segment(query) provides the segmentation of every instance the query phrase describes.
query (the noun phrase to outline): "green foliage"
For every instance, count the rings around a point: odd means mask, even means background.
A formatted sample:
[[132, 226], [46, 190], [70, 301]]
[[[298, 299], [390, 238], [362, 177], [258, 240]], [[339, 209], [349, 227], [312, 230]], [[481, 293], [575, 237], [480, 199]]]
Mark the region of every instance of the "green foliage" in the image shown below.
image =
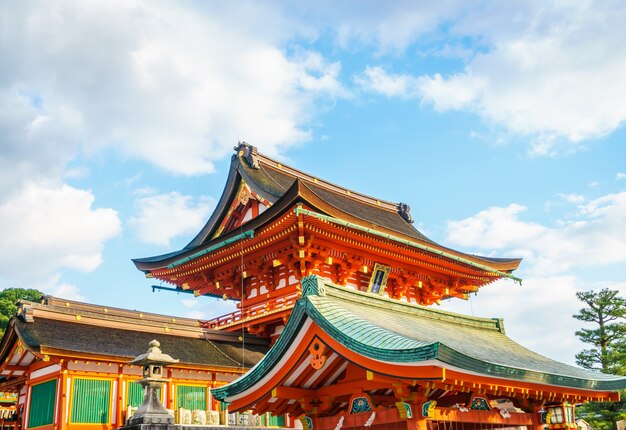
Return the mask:
[[[573, 317], [581, 321], [593, 323], [594, 328], [584, 328], [576, 332], [577, 336], [585, 343], [593, 347], [582, 351], [576, 355], [576, 363], [588, 369], [626, 376], [626, 300], [622, 297], [618, 296], [619, 292], [615, 290], [604, 289], [598, 292], [576, 292], [577, 298], [588, 306], [582, 309]], [[612, 430], [616, 428], [616, 422], [626, 418], [626, 390], [622, 390], [620, 402], [593, 402], [587, 403], [577, 408], [577, 415], [586, 420], [595, 430]]]
[[585, 322], [594, 323], [594, 328], [584, 328], [576, 332], [581, 341], [591, 345], [592, 349], [586, 349], [576, 355], [576, 361], [580, 366], [594, 370], [599, 370], [605, 373], [615, 373], [624, 367], [624, 361], [625, 357], [623, 348], [626, 335], [626, 302], [624, 298], [618, 296], [619, 291], [615, 290], [604, 289], [599, 292], [576, 292], [577, 298], [588, 305], [572, 317]]
[[3, 336], [10, 318], [15, 315], [17, 310], [16, 301], [23, 299], [33, 301], [39, 301], [43, 295], [43, 293], [35, 289], [9, 288], [0, 292], [0, 336]]
[[621, 402], [590, 402], [576, 408], [576, 413], [578, 417], [582, 418], [590, 424], [595, 430], [614, 430], [616, 427], [616, 422], [626, 418], [626, 403], [624, 400], [626, 396], [626, 390], [621, 391]]

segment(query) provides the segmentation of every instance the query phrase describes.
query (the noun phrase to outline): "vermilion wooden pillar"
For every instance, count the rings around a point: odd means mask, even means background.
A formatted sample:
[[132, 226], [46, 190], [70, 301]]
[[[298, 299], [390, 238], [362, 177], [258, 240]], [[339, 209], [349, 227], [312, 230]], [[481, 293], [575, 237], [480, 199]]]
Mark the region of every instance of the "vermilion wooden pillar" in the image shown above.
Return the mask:
[[[540, 410], [543, 409], [539, 406], [535, 406], [534, 408], [533, 406], [532, 423], [532, 430], [543, 430], [544, 426], [542, 422], [541, 421], [541, 415]], [[530, 428], [527, 430], [531, 430]]]
[[406, 422], [407, 430], [427, 430], [427, 421], [426, 419], [418, 418], [411, 418], [413, 419], [408, 419]]

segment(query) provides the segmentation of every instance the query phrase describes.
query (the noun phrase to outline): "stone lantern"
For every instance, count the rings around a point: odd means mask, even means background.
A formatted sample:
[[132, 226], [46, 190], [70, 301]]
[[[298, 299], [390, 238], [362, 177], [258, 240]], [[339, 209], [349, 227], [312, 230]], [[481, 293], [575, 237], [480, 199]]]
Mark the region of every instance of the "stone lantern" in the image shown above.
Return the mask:
[[142, 404], [128, 422], [128, 426], [143, 424], [174, 424], [174, 417], [170, 415], [160, 400], [158, 395], [158, 391], [168, 379], [164, 379], [164, 367], [171, 364], [178, 363], [179, 359], [174, 359], [160, 350], [160, 344], [156, 339], [149, 343], [150, 347], [147, 352], [136, 357], [130, 364], [143, 366], [143, 379], [138, 381], [144, 389], [144, 399]]

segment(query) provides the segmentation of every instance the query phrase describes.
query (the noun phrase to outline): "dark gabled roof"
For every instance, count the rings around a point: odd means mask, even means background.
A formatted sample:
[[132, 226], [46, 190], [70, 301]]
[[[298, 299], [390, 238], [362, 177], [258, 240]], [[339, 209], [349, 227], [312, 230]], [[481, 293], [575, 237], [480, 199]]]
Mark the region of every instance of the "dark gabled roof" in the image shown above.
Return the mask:
[[[283, 197], [296, 181], [300, 181], [310, 190], [326, 203], [344, 212], [362, 220], [411, 237], [417, 239], [432, 242], [400, 215], [400, 204], [388, 202], [356, 192], [317, 178], [258, 153], [256, 149], [246, 144], [241, 144], [237, 149], [237, 154], [232, 156], [231, 172], [236, 171], [241, 178], [257, 193], [273, 204]], [[200, 233], [192, 240], [188, 246], [196, 246], [206, 242], [215, 231], [217, 224], [210, 220]], [[236, 187], [227, 183], [224, 194], [235, 191]], [[254, 163], [250, 163], [250, 157], [245, 154], [254, 152]], [[233, 177], [229, 174], [229, 181]], [[215, 212], [219, 211], [219, 206]]]
[[538, 384], [599, 391], [613, 391], [626, 388], [626, 377], [602, 374], [564, 364], [540, 355], [518, 344], [505, 335], [502, 320], [471, 317], [407, 303], [332, 285], [315, 276], [303, 278], [303, 297], [299, 299], [281, 336], [263, 360], [252, 370], [227, 386], [214, 390], [213, 395], [221, 400], [240, 394], [254, 386], [279, 362], [283, 355], [296, 339], [305, 321], [309, 319], [337, 342], [359, 355], [389, 363], [416, 363], [435, 360], [444, 366], [458, 369], [462, 372]]
[[60, 355], [105, 357], [114, 360], [130, 360], [145, 352], [150, 341], [157, 339], [163, 351], [180, 360], [180, 365], [238, 369], [253, 367], [269, 349], [269, 340], [247, 337], [242, 341], [239, 334], [202, 328], [198, 320], [103, 306], [62, 299], [45, 295], [40, 303], [23, 300], [18, 303], [18, 313], [10, 321], [0, 346], [0, 362], [6, 358], [15, 342], [20, 338], [34, 354], [39, 355], [56, 353]]
[[[225, 216], [242, 180], [256, 193], [269, 201], [272, 207], [259, 216], [245, 223], [242, 230], [253, 229], [284, 211], [288, 204], [292, 205], [297, 201], [304, 201], [317, 207], [320, 212], [358, 224], [439, 248], [463, 255], [467, 255], [442, 246], [434, 242], [413, 227], [406, 205], [399, 203], [393, 203], [378, 199], [356, 192], [317, 178], [258, 153], [256, 148], [242, 142], [236, 149], [237, 153], [233, 155], [226, 184], [221, 197], [211, 217], [194, 239], [181, 250], [152, 257], [132, 259], [139, 270], [149, 271], [163, 267], [181, 258], [213, 245], [238, 233], [230, 231], [214, 237], [219, 226]], [[515, 270], [522, 259], [493, 258], [470, 255], [468, 256], [492, 264], [507, 266], [497, 268], [503, 270]]]
[[240, 342], [228, 342], [164, 334], [160, 335], [148, 332], [90, 325], [36, 317], [33, 322], [18, 321], [15, 325], [17, 332], [27, 345], [35, 351], [55, 351], [118, 358], [132, 359], [145, 352], [149, 342], [156, 338], [160, 343], [163, 351], [180, 360], [180, 364], [190, 365], [213, 366], [223, 368], [242, 368], [242, 355], [246, 355], [243, 367], [250, 368], [259, 361], [267, 350], [267, 346], [249, 344], [245, 346], [245, 354], [242, 353], [242, 346]]

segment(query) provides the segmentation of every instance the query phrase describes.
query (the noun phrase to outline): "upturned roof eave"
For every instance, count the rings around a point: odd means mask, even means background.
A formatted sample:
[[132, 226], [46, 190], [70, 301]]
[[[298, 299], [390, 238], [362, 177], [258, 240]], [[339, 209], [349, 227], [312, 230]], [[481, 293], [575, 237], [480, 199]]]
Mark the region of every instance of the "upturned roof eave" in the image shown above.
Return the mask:
[[231, 202], [235, 196], [240, 179], [238, 172], [239, 159], [235, 153], [231, 158], [228, 177], [221, 196], [215, 209], [207, 222], [200, 231], [183, 249], [193, 248], [203, 243], [212, 234], [219, 222], [225, 215]]
[[193, 247], [186, 247], [178, 251], [160, 256], [151, 257], [143, 259], [133, 259], [132, 261], [138, 269], [147, 272], [164, 268], [184, 258], [192, 255], [204, 249], [207, 249], [218, 243], [229, 239], [240, 234], [241, 230], [246, 231], [254, 231], [272, 221], [296, 204], [299, 197], [298, 187], [295, 182], [292, 187], [279, 199], [271, 206], [261, 214], [245, 223], [241, 227], [228, 232], [210, 240]]
[[[516, 270], [521, 262], [521, 258], [497, 259], [461, 252], [441, 245], [425, 237], [409, 223], [403, 220], [401, 227], [416, 232], [410, 234], [379, 224], [374, 224], [370, 221], [346, 212], [321, 199], [311, 187], [321, 187], [336, 196], [348, 201], [352, 200], [387, 213], [391, 213], [401, 219], [397, 211], [397, 204], [384, 201], [359, 193], [317, 178], [292, 167], [283, 165], [277, 161], [257, 152], [253, 153], [257, 164], [253, 167], [239, 151], [232, 156], [228, 177], [218, 204], [207, 222], [197, 235], [182, 249], [164, 254], [150, 257], [131, 259], [138, 269], [145, 272], [159, 269], [201, 250], [212, 246], [221, 240], [228, 239], [237, 233], [231, 232], [222, 235], [217, 238], [210, 239], [227, 213], [242, 180], [256, 193], [272, 203], [270, 209], [278, 203], [287, 200], [289, 192], [296, 188], [302, 197], [328, 215], [373, 228], [436, 248], [442, 251], [475, 261], [505, 272]], [[276, 183], [269, 189], [256, 181], [263, 177], [270, 184], [273, 180], [268, 170], [291, 177], [293, 181], [290, 187]], [[239, 148], [243, 146], [252, 151], [254, 148], [246, 144], [240, 144]], [[254, 224], [254, 219], [245, 224], [248, 229]]]
[[[323, 296], [329, 294], [324, 289], [329, 285], [316, 276], [309, 276], [303, 280], [303, 296], [299, 299], [283, 332], [272, 349], [268, 353], [251, 371], [227, 385], [213, 390], [212, 392], [216, 399], [226, 401], [251, 389], [261, 382], [265, 376], [278, 364], [298, 335], [308, 317], [325, 333], [354, 352], [374, 359], [389, 362], [408, 363], [429, 360], [438, 360], [445, 366], [453, 366], [469, 374], [476, 374], [495, 379], [515, 380], [520, 382], [578, 390], [588, 390], [600, 392], [611, 392], [626, 387], [626, 378], [583, 379], [575, 376], [561, 375], [511, 366], [507, 366], [486, 362], [467, 356], [446, 345], [441, 344], [435, 339], [430, 343], [417, 348], [400, 349], [392, 352], [366, 344], [346, 335], [329, 321], [324, 316], [309, 300], [309, 296]], [[529, 371], [535, 373], [533, 380], [528, 380]], [[362, 302], [367, 307], [367, 300], [378, 300], [373, 296]], [[406, 308], [415, 307], [410, 304], [405, 304]]]
[[171, 260], [188, 252], [196, 249], [202, 244], [215, 228], [216, 225], [223, 216], [233, 198], [239, 182], [238, 168], [239, 160], [237, 156], [233, 154], [230, 165], [228, 177], [221, 196], [215, 209], [209, 219], [197, 235], [182, 249], [168, 253], [154, 256], [130, 259], [138, 269], [144, 271], [149, 271], [161, 267], [159, 263]]
[[[296, 183], [302, 184], [315, 181], [318, 185], [327, 187], [328, 190], [340, 190], [370, 204], [378, 202], [389, 208], [398, 206], [394, 203], [371, 197], [345, 188], [327, 181], [321, 180], [292, 167], [283, 165], [277, 161], [259, 153], [255, 153], [255, 157], [259, 160], [259, 169], [253, 167], [238, 153], [232, 155], [228, 177], [221, 196], [215, 209], [206, 223], [197, 235], [182, 249], [168, 253], [154, 256], [131, 259], [137, 268], [145, 272], [163, 267], [159, 263], [169, 262], [179, 257], [189, 255], [198, 250], [204, 245], [210, 246], [215, 240], [210, 239], [220, 222], [227, 213], [242, 179], [254, 192], [271, 202], [272, 206], [285, 198], [286, 194], [293, 188]], [[279, 170], [293, 177], [293, 183], [272, 194], [254, 179], [250, 172], [257, 170], [261, 171], [267, 167], [272, 170]], [[219, 237], [222, 238], [227, 237], [228, 233]], [[265, 176], [271, 177], [265, 171]]]
[[326, 202], [319, 197], [308, 187], [306, 183], [302, 183], [302, 191], [300, 193], [307, 202], [319, 208], [326, 215], [369, 228], [401, 238], [407, 241], [418, 243], [429, 247], [438, 249], [444, 252], [481, 263], [501, 271], [513, 271], [517, 269], [521, 263], [522, 259], [518, 258], [504, 259], [506, 258], [495, 259], [466, 253], [443, 246], [431, 240], [423, 240], [383, 226], [373, 224], [363, 219], [348, 213]]
[[9, 362], [8, 358], [11, 353], [16, 342], [22, 342], [27, 349], [35, 356], [39, 356], [40, 344], [31, 344], [26, 341], [21, 334], [15, 324], [15, 316], [8, 321], [7, 327], [0, 343], [0, 363], [5, 364]]
[[[522, 259], [500, 259], [496, 261], [448, 248], [429, 240], [422, 240], [382, 226], [374, 224], [345, 212], [318, 197], [307, 185], [304, 181], [297, 179], [287, 191], [271, 206], [263, 213], [242, 225], [241, 229], [237, 229], [226, 233], [218, 237], [194, 247], [187, 247], [175, 252], [158, 257], [151, 257], [147, 259], [133, 259], [134, 263], [138, 269], [147, 272], [164, 268], [179, 261], [211, 247], [222, 241], [226, 241], [239, 234], [241, 230], [255, 230], [269, 223], [289, 209], [294, 208], [299, 203], [306, 204], [326, 215], [378, 230], [388, 234], [397, 236], [406, 240], [420, 243], [426, 246], [432, 247], [451, 254], [477, 262], [501, 271], [514, 271], [519, 265]], [[231, 200], [227, 199], [223, 206], [227, 205]], [[215, 217], [217, 222], [221, 217]]]

